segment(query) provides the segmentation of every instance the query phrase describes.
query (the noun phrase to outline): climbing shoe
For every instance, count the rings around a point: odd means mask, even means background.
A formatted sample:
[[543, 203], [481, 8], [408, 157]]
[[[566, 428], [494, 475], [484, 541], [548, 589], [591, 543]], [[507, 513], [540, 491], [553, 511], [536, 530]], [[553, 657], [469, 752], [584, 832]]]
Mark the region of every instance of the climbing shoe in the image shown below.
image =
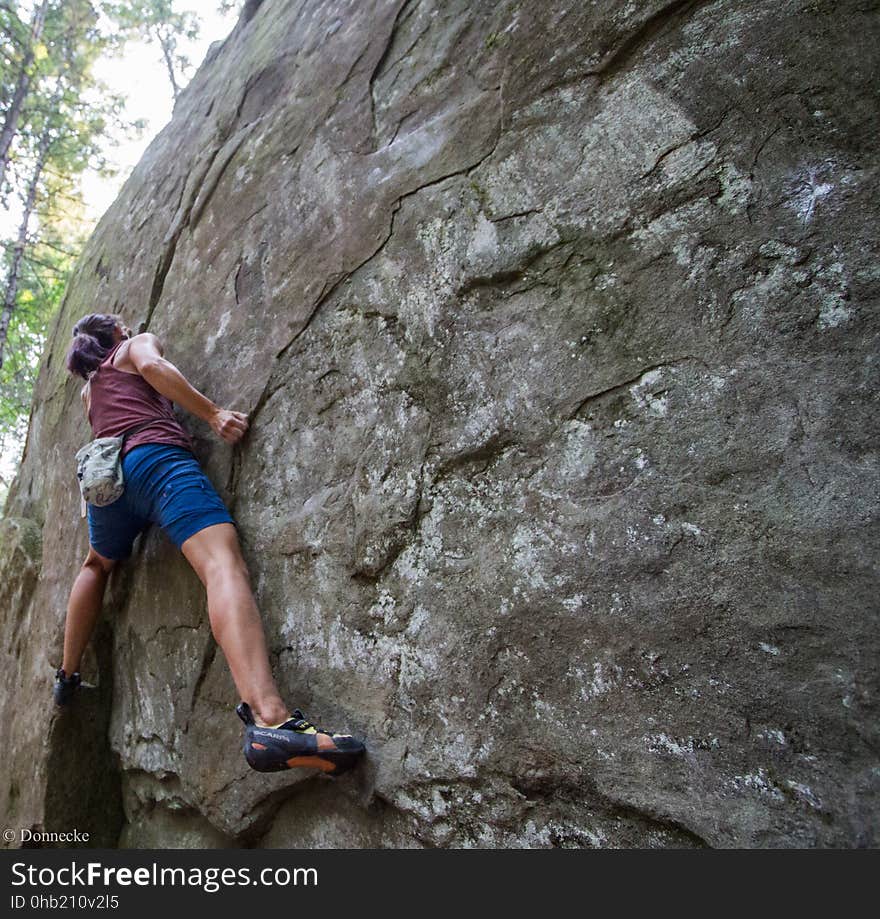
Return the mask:
[[81, 684], [80, 672], [74, 672], [69, 678], [62, 667], [56, 671], [53, 695], [56, 705], [61, 706], [67, 706], [70, 702]]
[[337, 776], [353, 768], [359, 758], [365, 751], [364, 744], [350, 735], [340, 734], [315, 727], [308, 721], [300, 710], [294, 710], [292, 718], [276, 727], [264, 727], [257, 724], [249, 705], [242, 701], [236, 708], [236, 712], [245, 724], [243, 752], [246, 760], [252, 769], [261, 772], [274, 772], [296, 767], [315, 768], [330, 776]]

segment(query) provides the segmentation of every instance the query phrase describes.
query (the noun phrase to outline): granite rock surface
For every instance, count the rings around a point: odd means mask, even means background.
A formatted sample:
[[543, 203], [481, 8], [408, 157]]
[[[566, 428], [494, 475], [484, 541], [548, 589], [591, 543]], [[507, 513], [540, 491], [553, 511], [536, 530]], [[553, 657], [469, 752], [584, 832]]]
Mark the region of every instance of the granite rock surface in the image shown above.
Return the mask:
[[[874, 5], [852, 0], [441, 3], [430, 0], [271, 0], [249, 4], [233, 33], [211, 52], [92, 237], [76, 269], [43, 357], [25, 455], [0, 525], [3, 672], [0, 809], [8, 826], [91, 831], [93, 844], [150, 847], [226, 846], [721, 847], [877, 845], [878, 270], [876, 122], [880, 28]], [[268, 776], [250, 772], [241, 755], [235, 688], [211, 634], [203, 586], [165, 534], [151, 527], [113, 577], [100, 626], [83, 668], [88, 686], [76, 711], [52, 713], [51, 672], [60, 665], [66, 597], [88, 545], [71, 459], [90, 434], [63, 357], [76, 319], [94, 310], [115, 312], [161, 336], [167, 357], [215, 402], [250, 414], [250, 433], [233, 449], [188, 416], [200, 460], [235, 516], [284, 697], [320, 722], [364, 735], [371, 753], [360, 770], [334, 783], [299, 770]]]

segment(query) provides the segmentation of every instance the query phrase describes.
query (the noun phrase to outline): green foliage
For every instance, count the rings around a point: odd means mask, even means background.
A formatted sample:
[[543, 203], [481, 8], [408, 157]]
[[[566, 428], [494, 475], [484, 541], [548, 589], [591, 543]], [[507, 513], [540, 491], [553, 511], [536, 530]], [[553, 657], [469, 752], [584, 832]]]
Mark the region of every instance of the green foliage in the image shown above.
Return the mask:
[[122, 2], [107, 2], [104, 8], [118, 25], [122, 35], [126, 37], [138, 37], [159, 47], [167, 70], [175, 99], [180, 91], [179, 77], [188, 75], [192, 67], [190, 60], [178, 51], [178, 39], [182, 36], [191, 40], [199, 36], [199, 19], [193, 11], [176, 11], [174, 0], [122, 0]]
[[0, 445], [5, 434], [9, 444], [14, 439], [22, 439], [28, 418], [36, 373], [44, 345], [47, 321], [57, 310], [73, 264], [72, 258], [47, 245], [37, 245], [31, 258], [25, 260], [25, 270], [16, 300], [15, 323], [10, 325], [4, 364], [0, 372]]
[[[189, 63], [176, 52], [176, 35], [194, 36], [198, 27], [193, 13], [175, 13], [170, 0], [47, 0], [40, 39], [33, 41], [31, 11], [10, 0], [0, 0], [0, 124], [14, 124], [15, 130], [1, 195], [8, 212], [0, 226], [2, 234], [0, 308], [7, 302], [8, 330], [0, 333], [0, 508], [8, 477], [9, 458], [24, 442], [35, 380], [49, 324], [59, 308], [72, 268], [92, 228], [86, 217], [79, 183], [84, 172], [114, 173], [107, 154], [126, 135], [142, 133], [144, 122], [123, 120], [125, 98], [93, 75], [94, 64], [102, 55], [119, 53], [129, 39], [151, 37], [162, 42], [166, 58], [181, 74]], [[15, 118], [7, 121], [17, 86], [27, 86]], [[21, 257], [15, 260], [16, 247], [23, 247]]]

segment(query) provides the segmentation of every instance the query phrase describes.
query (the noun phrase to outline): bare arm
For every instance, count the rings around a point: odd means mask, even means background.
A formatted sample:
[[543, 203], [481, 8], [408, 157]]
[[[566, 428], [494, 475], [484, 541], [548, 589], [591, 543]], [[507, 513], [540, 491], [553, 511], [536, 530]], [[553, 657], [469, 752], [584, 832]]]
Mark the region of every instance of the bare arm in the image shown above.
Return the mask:
[[139, 373], [162, 395], [208, 423], [217, 435], [229, 443], [236, 443], [243, 437], [248, 427], [247, 417], [244, 413], [223, 409], [193, 387], [175, 365], [163, 357], [163, 350], [158, 338], [151, 333], [143, 333], [131, 339], [128, 349], [128, 357]]

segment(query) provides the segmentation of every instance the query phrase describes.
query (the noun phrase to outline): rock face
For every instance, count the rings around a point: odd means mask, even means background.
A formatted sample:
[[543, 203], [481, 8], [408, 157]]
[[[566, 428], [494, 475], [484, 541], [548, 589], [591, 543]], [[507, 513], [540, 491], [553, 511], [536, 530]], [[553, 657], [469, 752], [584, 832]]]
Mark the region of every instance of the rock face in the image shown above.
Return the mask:
[[[817, 0], [682, 2], [311, 2], [251, 2], [232, 35], [211, 53], [87, 245], [51, 334], [38, 384], [26, 453], [2, 523], [3, 670], [0, 806], [6, 825], [90, 831], [93, 844], [132, 846], [856, 846], [877, 845], [877, 244], [876, 240], [878, 21], [871, 4]], [[146, 323], [195, 387], [252, 418], [248, 437], [233, 449], [188, 417], [201, 461], [236, 517], [280, 684], [290, 704], [367, 737], [371, 755], [360, 770], [335, 784], [300, 772], [259, 776], [243, 762], [232, 678], [211, 636], [202, 584], [163, 533], [150, 529], [114, 578], [84, 677], [96, 686], [64, 717], [50, 711], [51, 669], [60, 665], [66, 596], [88, 547], [71, 457], [90, 434], [63, 358], [75, 319], [96, 308]]]

